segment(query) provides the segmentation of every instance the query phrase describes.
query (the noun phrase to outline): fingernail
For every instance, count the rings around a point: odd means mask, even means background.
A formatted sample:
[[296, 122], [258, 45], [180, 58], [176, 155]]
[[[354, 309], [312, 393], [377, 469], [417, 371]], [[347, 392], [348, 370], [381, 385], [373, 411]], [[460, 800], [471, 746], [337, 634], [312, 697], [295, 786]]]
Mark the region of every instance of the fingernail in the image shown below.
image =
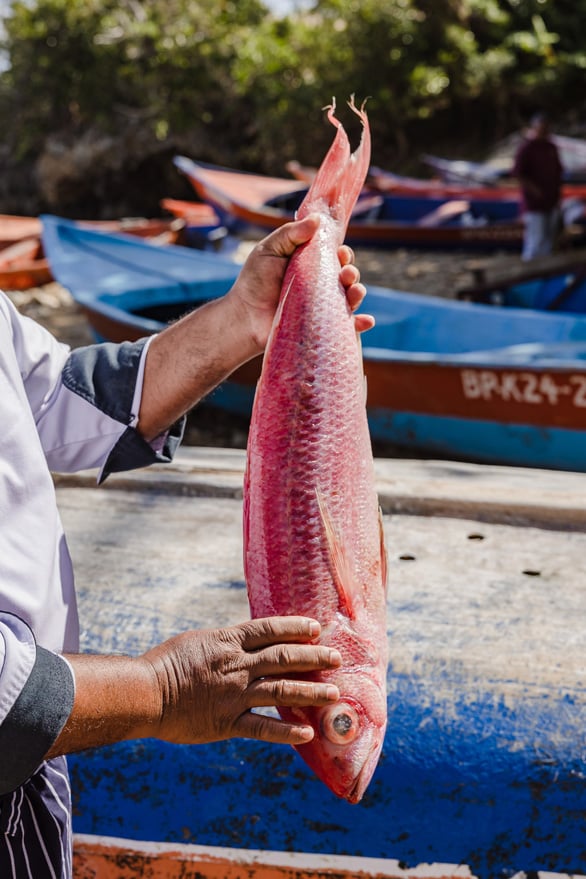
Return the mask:
[[328, 701], [338, 701], [340, 697], [339, 691], [337, 687], [332, 685], [328, 685], [326, 693]]
[[342, 661], [342, 657], [338, 650], [333, 650], [333, 648], [330, 652], [330, 663], [334, 665], [341, 665]]
[[314, 731], [312, 727], [305, 727], [300, 730], [300, 733], [303, 739], [308, 742], [312, 740], [314, 736]]
[[320, 634], [321, 630], [321, 627], [319, 623], [320, 622], [314, 621], [310, 623], [310, 633], [311, 637], [316, 637]]

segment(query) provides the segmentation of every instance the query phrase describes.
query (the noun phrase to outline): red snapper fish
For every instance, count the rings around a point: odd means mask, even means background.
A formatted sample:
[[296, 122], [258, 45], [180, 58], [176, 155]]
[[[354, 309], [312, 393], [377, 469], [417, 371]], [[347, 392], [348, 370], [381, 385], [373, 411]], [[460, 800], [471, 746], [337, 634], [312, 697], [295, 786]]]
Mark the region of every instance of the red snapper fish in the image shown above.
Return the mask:
[[289, 262], [255, 397], [249, 435], [244, 492], [244, 566], [252, 617], [304, 614], [321, 621], [321, 643], [338, 649], [343, 659], [341, 668], [305, 677], [337, 684], [342, 696], [337, 703], [315, 709], [279, 709], [282, 718], [301, 720], [314, 728], [314, 739], [296, 750], [332, 792], [354, 804], [361, 800], [375, 770], [383, 744], [387, 715], [386, 690], [387, 644], [386, 609], [386, 559], [382, 523], [375, 486], [373, 460], [365, 406], [365, 384], [359, 339], [339, 276], [338, 250], [370, 164], [370, 138], [367, 115], [350, 102], [362, 122], [362, 138], [353, 154], [343, 125], [335, 118], [335, 103], [328, 109], [328, 118], [337, 130], [332, 144], [298, 212], [299, 219], [317, 211], [321, 224], [312, 240], [297, 249]]

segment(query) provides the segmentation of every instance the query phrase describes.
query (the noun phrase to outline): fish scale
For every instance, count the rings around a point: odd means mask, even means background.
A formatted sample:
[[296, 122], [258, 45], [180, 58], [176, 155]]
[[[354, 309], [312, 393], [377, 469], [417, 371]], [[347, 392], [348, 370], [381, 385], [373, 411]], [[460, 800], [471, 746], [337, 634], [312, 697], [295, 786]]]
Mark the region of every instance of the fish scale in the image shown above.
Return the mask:
[[252, 617], [300, 614], [317, 618], [322, 626], [321, 642], [341, 650], [342, 668], [306, 676], [335, 683], [342, 693], [339, 703], [318, 709], [280, 709], [281, 716], [310, 722], [315, 732], [313, 741], [296, 749], [333, 792], [353, 803], [361, 800], [378, 761], [386, 723], [386, 563], [365, 404], [365, 388], [360, 347], [344, 289], [340, 283], [337, 253], [368, 167], [370, 148], [367, 115], [350, 104], [363, 122], [363, 135], [357, 151], [351, 154], [347, 136], [330, 107], [328, 117], [337, 129], [335, 139], [297, 215], [318, 212], [321, 225], [311, 241], [296, 250], [289, 263], [254, 402], [249, 435], [244, 493], [244, 565]]

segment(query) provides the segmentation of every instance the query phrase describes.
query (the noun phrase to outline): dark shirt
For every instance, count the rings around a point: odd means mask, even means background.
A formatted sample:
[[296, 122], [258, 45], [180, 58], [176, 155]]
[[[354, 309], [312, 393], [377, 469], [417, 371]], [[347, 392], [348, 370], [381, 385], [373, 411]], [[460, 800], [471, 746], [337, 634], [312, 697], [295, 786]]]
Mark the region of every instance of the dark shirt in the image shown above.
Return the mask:
[[[517, 153], [515, 161], [514, 174], [520, 179], [522, 196], [525, 209], [529, 211], [540, 212], [549, 212], [559, 204], [562, 176], [562, 168], [557, 148], [551, 141], [545, 138], [532, 138], [524, 141]], [[541, 194], [537, 195], [523, 184], [525, 180], [532, 181], [539, 189]]]

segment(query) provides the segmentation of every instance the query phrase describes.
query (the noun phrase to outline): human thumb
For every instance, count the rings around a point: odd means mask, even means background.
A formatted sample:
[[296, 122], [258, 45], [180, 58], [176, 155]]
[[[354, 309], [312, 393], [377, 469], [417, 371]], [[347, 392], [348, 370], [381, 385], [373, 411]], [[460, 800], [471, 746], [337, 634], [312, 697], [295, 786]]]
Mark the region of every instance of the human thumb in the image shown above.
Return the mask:
[[312, 213], [300, 220], [295, 220], [285, 224], [274, 231], [264, 240], [264, 248], [273, 255], [281, 257], [290, 256], [297, 247], [309, 241], [315, 235], [320, 223], [320, 214]]

